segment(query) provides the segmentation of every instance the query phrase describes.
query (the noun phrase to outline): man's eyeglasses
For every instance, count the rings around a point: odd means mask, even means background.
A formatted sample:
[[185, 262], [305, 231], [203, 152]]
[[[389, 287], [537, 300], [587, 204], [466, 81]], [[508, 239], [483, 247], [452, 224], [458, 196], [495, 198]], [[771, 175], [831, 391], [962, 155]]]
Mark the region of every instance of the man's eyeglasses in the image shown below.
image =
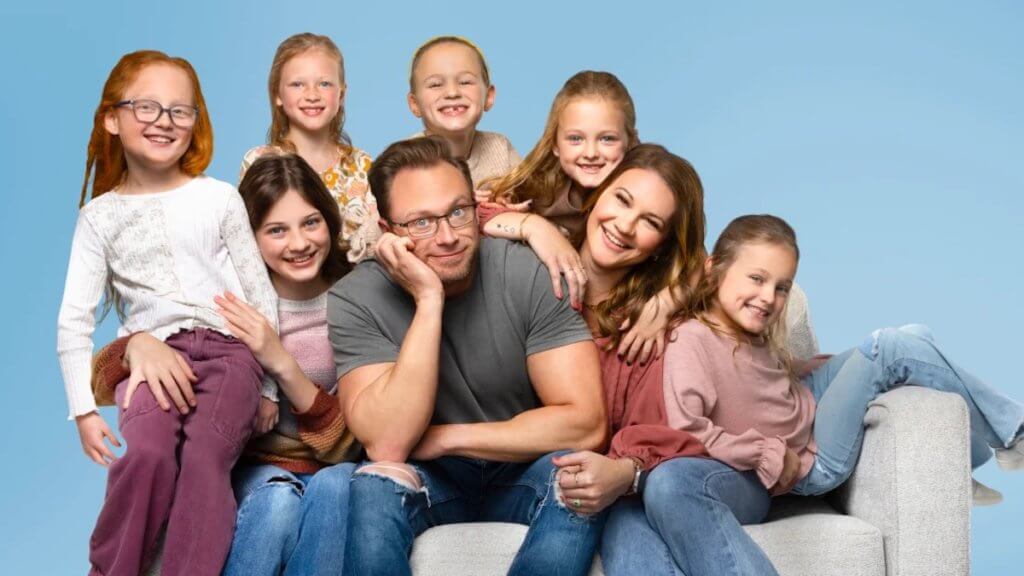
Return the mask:
[[167, 113], [173, 125], [180, 128], [189, 128], [194, 125], [198, 114], [198, 106], [176, 105], [166, 108], [156, 101], [145, 99], [118, 101], [114, 106], [118, 108], [123, 107], [130, 108], [137, 121], [148, 124], [155, 123], [163, 113]]
[[434, 236], [437, 232], [439, 224], [439, 220], [444, 219], [452, 229], [465, 227], [475, 221], [475, 204], [471, 203], [454, 207], [447, 215], [439, 216], [423, 216], [404, 222], [390, 222], [394, 226], [402, 227], [406, 229], [411, 238], [425, 238]]

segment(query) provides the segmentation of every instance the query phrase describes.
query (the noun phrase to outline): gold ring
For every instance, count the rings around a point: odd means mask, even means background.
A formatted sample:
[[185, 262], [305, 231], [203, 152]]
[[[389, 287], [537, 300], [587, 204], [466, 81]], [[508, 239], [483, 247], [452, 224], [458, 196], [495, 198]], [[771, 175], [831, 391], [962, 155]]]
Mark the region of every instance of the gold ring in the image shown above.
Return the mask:
[[573, 498], [572, 503], [573, 507], [578, 508], [581, 506], [581, 500], [578, 498]]

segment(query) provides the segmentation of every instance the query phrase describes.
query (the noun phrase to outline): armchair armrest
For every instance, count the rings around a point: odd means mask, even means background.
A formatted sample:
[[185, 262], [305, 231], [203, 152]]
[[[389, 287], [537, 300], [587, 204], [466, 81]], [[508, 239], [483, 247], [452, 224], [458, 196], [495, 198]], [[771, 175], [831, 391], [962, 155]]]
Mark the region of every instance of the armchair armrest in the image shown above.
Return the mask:
[[888, 576], [933, 576], [945, 574], [969, 574], [970, 512], [971, 504], [969, 418], [965, 402], [957, 395], [914, 386], [907, 386], [882, 395], [870, 405], [865, 418], [866, 431], [860, 459], [850, 480], [834, 493], [834, 503], [847, 514], [864, 520], [882, 530]]

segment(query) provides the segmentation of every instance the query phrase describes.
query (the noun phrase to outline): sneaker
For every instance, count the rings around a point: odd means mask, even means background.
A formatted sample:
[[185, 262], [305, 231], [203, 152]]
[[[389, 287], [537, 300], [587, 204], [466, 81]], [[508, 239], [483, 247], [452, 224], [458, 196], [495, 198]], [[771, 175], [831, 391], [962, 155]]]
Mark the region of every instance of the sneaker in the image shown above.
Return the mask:
[[972, 506], [992, 506], [1001, 503], [1003, 499], [1003, 495], [998, 491], [983, 484], [972, 478]]
[[1009, 448], [999, 448], [995, 449], [995, 458], [1000, 468], [1008, 471], [1024, 469], [1024, 438], [1019, 437], [1015, 441]]

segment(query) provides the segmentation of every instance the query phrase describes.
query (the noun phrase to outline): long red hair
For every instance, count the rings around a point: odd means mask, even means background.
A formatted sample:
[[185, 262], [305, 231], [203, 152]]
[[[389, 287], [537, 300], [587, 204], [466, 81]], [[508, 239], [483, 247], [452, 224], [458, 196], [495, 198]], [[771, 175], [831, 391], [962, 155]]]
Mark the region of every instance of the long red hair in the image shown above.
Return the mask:
[[162, 52], [151, 50], [141, 50], [124, 55], [113, 68], [104, 85], [100, 102], [94, 114], [94, 123], [88, 146], [86, 167], [80, 200], [80, 207], [87, 203], [89, 184], [92, 180], [92, 199], [120, 185], [128, 169], [120, 139], [106, 130], [104, 123], [106, 116], [113, 112], [116, 103], [122, 100], [128, 87], [146, 66], [159, 63], [168, 64], [182, 69], [189, 77], [193, 87], [193, 97], [198, 113], [192, 132], [191, 143], [180, 161], [181, 171], [190, 176], [197, 176], [204, 172], [212, 159], [213, 149], [213, 131], [197, 74], [189, 62], [182, 58], [169, 56]]

